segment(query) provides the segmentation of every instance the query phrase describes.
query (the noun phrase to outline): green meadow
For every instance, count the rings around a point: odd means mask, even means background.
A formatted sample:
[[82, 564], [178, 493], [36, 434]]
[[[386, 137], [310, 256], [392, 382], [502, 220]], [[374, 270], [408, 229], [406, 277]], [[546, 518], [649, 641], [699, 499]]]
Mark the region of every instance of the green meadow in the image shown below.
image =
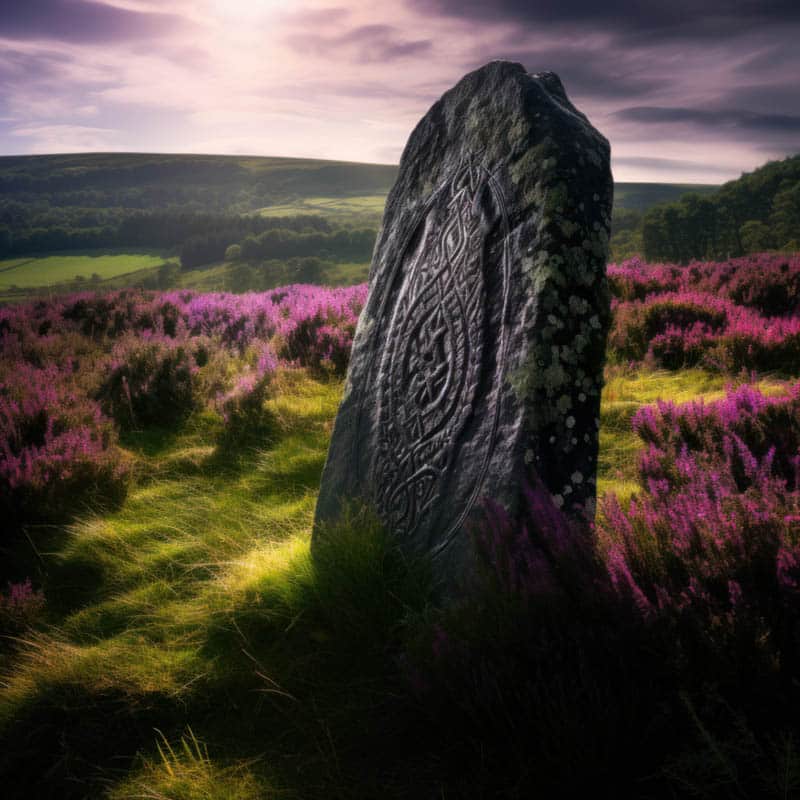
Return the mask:
[[306, 214], [314, 214], [329, 218], [332, 222], [345, 223], [379, 223], [383, 213], [386, 199], [386, 194], [375, 194], [373, 195], [301, 197], [293, 201], [273, 205], [262, 208], [257, 212], [263, 216], [292, 216]]
[[15, 288], [40, 288], [73, 281], [79, 276], [88, 279], [95, 274], [103, 281], [157, 266], [165, 262], [165, 257], [152, 251], [135, 252], [83, 251], [81, 252], [68, 252], [10, 259], [0, 259], [0, 291]]
[[[88, 509], [70, 527], [38, 532], [36, 558], [48, 600], [46, 617], [34, 627], [0, 645], [0, 770], [15, 787], [14, 797], [200, 798], [227, 799], [409, 797], [447, 765], [424, 761], [404, 737], [413, 733], [420, 710], [396, 703], [399, 694], [388, 653], [399, 633], [425, 620], [425, 570], [399, 569], [373, 521], [351, 518], [333, 552], [312, 563], [309, 554], [310, 531], [320, 476], [343, 381], [313, 378], [303, 370], [283, 370], [269, 402], [270, 429], [222, 455], [216, 445], [221, 419], [208, 412], [198, 412], [176, 431], [152, 429], [129, 433], [122, 442], [134, 464], [134, 488], [117, 510]], [[609, 367], [602, 408], [600, 490], [629, 495], [635, 480], [635, 455], [640, 445], [629, 427], [635, 409], [662, 396], [678, 400], [721, 395], [722, 378], [696, 369], [670, 374]], [[381, 754], [382, 736], [402, 748]], [[765, 386], [779, 392], [780, 384], [767, 381]]]

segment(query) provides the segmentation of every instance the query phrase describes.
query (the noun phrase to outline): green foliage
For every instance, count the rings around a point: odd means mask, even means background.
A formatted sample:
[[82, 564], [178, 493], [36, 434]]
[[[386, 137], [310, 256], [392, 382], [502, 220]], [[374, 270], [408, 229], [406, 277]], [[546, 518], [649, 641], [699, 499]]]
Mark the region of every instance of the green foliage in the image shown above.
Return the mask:
[[[319, 531], [311, 551], [308, 543], [317, 489], [343, 382], [313, 380], [302, 371], [284, 371], [264, 404], [273, 419], [269, 437], [256, 433], [223, 460], [214, 450], [222, 425], [216, 414], [198, 412], [172, 434], [154, 427], [125, 435], [138, 478], [122, 508], [77, 521], [68, 537], [42, 554], [40, 580], [47, 598], [46, 617], [0, 650], [0, 765], [8, 797], [110, 798], [329, 798], [415, 797], [429, 785], [447, 797], [521, 797], [532, 784], [555, 796], [617, 781], [618, 795], [650, 775], [650, 797], [668, 796], [675, 786], [710, 787], [701, 760], [670, 760], [670, 787], [658, 770], [665, 740], [707, 754], [690, 718], [665, 719], [657, 677], [675, 637], [637, 649], [636, 632], [604, 617], [589, 595], [533, 614], [491, 592], [443, 617], [426, 605], [432, 589], [428, 564], [405, 561], [367, 508], [352, 506], [339, 525]], [[632, 410], [663, 395], [678, 400], [721, 393], [724, 379], [695, 370], [671, 374], [617, 368], [610, 370], [603, 399], [601, 468], [602, 487], [635, 463], [636, 441], [626, 441]], [[780, 785], [781, 767], [794, 764], [778, 740], [761, 751], [745, 746], [765, 775], [763, 786]], [[709, 727], [710, 709], [702, 707], [697, 716], [730, 758], [742, 759], [729, 732]], [[413, 688], [414, 664], [425, 669], [427, 688], [420, 694]], [[452, 649], [433, 649], [441, 627], [447, 630]]]
[[113, 788], [109, 796], [110, 800], [132, 800], [136, 798], [149, 798], [153, 800], [262, 800], [277, 796], [265, 782], [257, 779], [249, 770], [246, 764], [239, 764], [224, 768], [214, 763], [209, 756], [207, 746], [198, 740], [191, 728], [187, 725], [187, 730], [174, 747], [160, 730], [156, 729], [156, 747], [159, 759], [141, 758], [142, 764], [130, 779]]
[[241, 257], [241, 247], [237, 244], [233, 244], [228, 247], [225, 252], [224, 257], [225, 261], [238, 261]]
[[644, 254], [647, 259], [685, 263], [692, 259], [728, 258], [769, 249], [792, 249], [792, 243], [800, 237], [800, 154], [780, 161], [771, 162], [724, 185], [713, 195], [703, 196], [694, 193], [685, 195], [677, 202], [655, 206], [645, 213], [642, 228]]

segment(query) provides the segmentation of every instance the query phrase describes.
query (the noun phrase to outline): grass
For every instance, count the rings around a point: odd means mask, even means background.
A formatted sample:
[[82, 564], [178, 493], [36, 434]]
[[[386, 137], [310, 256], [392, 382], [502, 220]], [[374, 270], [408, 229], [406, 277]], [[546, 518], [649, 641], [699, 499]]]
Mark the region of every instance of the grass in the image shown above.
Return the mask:
[[[622, 366], [608, 366], [606, 372], [606, 382], [603, 392], [601, 408], [600, 451], [598, 462], [598, 491], [600, 495], [612, 491], [625, 502], [637, 489], [637, 454], [642, 444], [631, 428], [631, 421], [636, 411], [643, 406], [663, 399], [681, 403], [700, 398], [709, 401], [723, 397], [727, 386], [733, 383], [729, 376], [708, 372], [701, 369], [686, 369], [674, 372], [659, 370], [655, 371], [630, 369]], [[779, 393], [784, 390], [785, 382], [765, 376], [757, 384], [759, 389], [768, 394]]]
[[[65, 539], [40, 555], [48, 603], [46, 620], [0, 648], [0, 768], [13, 797], [274, 798], [410, 796], [428, 768], [413, 755], [417, 740], [404, 741], [404, 731], [414, 726], [414, 710], [399, 703], [388, 653], [404, 619], [424, 616], [425, 572], [397, 564], [373, 519], [355, 515], [331, 540], [337, 542], [312, 563], [308, 544], [316, 493], [343, 382], [315, 380], [301, 371], [280, 372], [277, 395], [268, 403], [274, 422], [266, 436], [221, 459], [214, 447], [221, 421], [210, 412], [196, 414], [181, 430], [129, 433], [123, 442], [136, 461], [135, 484], [123, 506], [116, 512], [87, 514], [68, 529]], [[599, 491], [632, 491], [637, 443], [628, 426], [635, 409], [660, 397], [682, 400], [721, 395], [724, 379], [696, 370], [668, 374], [611, 368], [603, 399]], [[381, 737], [391, 737], [385, 761], [379, 758]]]
[[232, 264], [224, 263], [216, 263], [200, 269], [182, 271], [179, 275], [177, 281], [178, 287], [205, 292], [225, 291], [229, 274]]
[[386, 194], [369, 194], [367, 195], [341, 196], [319, 196], [301, 197], [292, 201], [260, 208], [258, 213], [264, 216], [290, 216], [308, 214], [324, 216], [337, 223], [366, 224], [380, 223], [386, 199]]
[[150, 251], [136, 252], [84, 251], [79, 253], [74, 252], [44, 255], [33, 257], [0, 260], [0, 291], [13, 287], [26, 288], [39, 288], [72, 281], [79, 275], [88, 278], [94, 274], [100, 275], [101, 280], [106, 280], [160, 265], [166, 260], [163, 255]]
[[[229, 262], [224, 262], [211, 265], [202, 269], [188, 270], [179, 274], [177, 283], [178, 287], [204, 292], [223, 291], [228, 290], [231, 271], [236, 265]], [[325, 272], [319, 283], [328, 286], [347, 286], [366, 282], [369, 270], [370, 264], [365, 262], [335, 262]], [[276, 275], [273, 279], [265, 281], [263, 286], [264, 290], [282, 285], [286, 282], [282, 275]]]
[[367, 281], [370, 265], [369, 263], [359, 262], [344, 262], [335, 264], [326, 271], [324, 278], [325, 285], [337, 286], [354, 285]]

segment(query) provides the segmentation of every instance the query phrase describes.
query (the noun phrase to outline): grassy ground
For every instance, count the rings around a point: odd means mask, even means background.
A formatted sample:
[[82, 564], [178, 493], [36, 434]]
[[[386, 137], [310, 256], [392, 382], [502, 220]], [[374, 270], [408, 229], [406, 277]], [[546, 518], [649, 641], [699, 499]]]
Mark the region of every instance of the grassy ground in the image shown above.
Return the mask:
[[[69, 261], [70, 257], [43, 257], [35, 259], [9, 259], [0, 261], [0, 265], [10, 265], [9, 273], [0, 273], [0, 303], [7, 302], [19, 303], [42, 295], [70, 293], [84, 288], [89, 289], [106, 290], [141, 285], [157, 277], [158, 267], [164, 262], [164, 258], [141, 254], [135, 263], [144, 265], [131, 271], [112, 274], [97, 283], [90, 281], [81, 284], [71, 283], [51, 283], [10, 289], [17, 284], [10, 280], [4, 285], [2, 279], [4, 274], [17, 274], [16, 266], [31, 265], [34, 261], [48, 262], [58, 270], [63, 260]], [[199, 269], [183, 271], [178, 274], [176, 287], [204, 292], [229, 291], [231, 270], [237, 265], [226, 262], [221, 262]], [[334, 264], [326, 272], [320, 282], [325, 285], [336, 286], [354, 285], [366, 281], [370, 264], [365, 262], [343, 262]], [[269, 289], [285, 283], [283, 276], [275, 276], [275, 280], [269, 280], [260, 288]], [[132, 258], [130, 256], [110, 255], [109, 270], [115, 263], [121, 268], [125, 261], [116, 259]], [[100, 255], [75, 257], [76, 263], [87, 263], [86, 258], [96, 258], [101, 261]], [[36, 268], [40, 271], [49, 267], [44, 265]]]
[[[392, 745], [393, 764], [365, 762], [362, 743], [388, 733], [401, 742], [404, 710], [392, 706], [392, 679], [384, 673], [387, 635], [421, 595], [418, 588], [394, 585], [379, 546], [342, 563], [349, 577], [329, 584], [347, 592], [333, 597], [309, 559], [308, 542], [316, 494], [342, 382], [315, 380], [300, 371], [280, 373], [278, 391], [269, 404], [274, 422], [262, 436], [232, 452], [218, 452], [219, 419], [209, 413], [197, 414], [180, 432], [147, 431], [129, 435], [124, 444], [136, 460], [135, 484], [121, 510], [89, 513], [61, 535], [39, 543], [37, 558], [48, 601], [45, 623], [0, 647], [0, 771], [14, 788], [8, 797], [216, 798], [355, 797], [401, 796], [419, 778]], [[611, 368], [603, 400], [599, 491], [632, 492], [638, 443], [630, 430], [630, 417], [640, 405], [665, 397], [676, 400], [720, 395], [724, 379], [696, 370], [661, 374]]]
[[[675, 372], [635, 370], [619, 366], [608, 366], [606, 372], [606, 383], [603, 393], [601, 412], [600, 451], [598, 462], [598, 490], [600, 495], [613, 490], [622, 500], [627, 500], [636, 489], [637, 455], [641, 442], [631, 428], [631, 421], [636, 411], [643, 405], [666, 399], [680, 404], [700, 397], [706, 400], [718, 399], [725, 394], [725, 390], [732, 382], [730, 377], [697, 369], [687, 369]], [[756, 384], [766, 394], [781, 393], [786, 385], [781, 380], [765, 377]]]
[[[229, 290], [231, 270], [235, 268], [235, 264], [226, 262], [211, 265], [202, 269], [184, 271], [179, 274], [177, 283], [178, 287], [205, 292]], [[336, 263], [326, 270], [319, 283], [328, 286], [346, 286], [366, 282], [370, 264], [365, 262], [342, 262]], [[283, 276], [276, 277], [263, 283], [263, 290], [274, 288], [285, 283]]]
[[15, 286], [21, 288], [35, 288], [48, 286], [74, 280], [79, 275], [88, 278], [94, 274], [99, 275], [102, 281], [147, 268], [158, 266], [166, 260], [164, 256], [153, 251], [126, 253], [103, 251], [84, 251], [79, 253], [74, 252], [44, 255], [36, 257], [5, 259], [0, 260], [0, 291]]
[[290, 202], [264, 207], [258, 211], [263, 216], [291, 216], [303, 214], [312, 214], [324, 216], [338, 223], [365, 224], [379, 224], [385, 207], [386, 194], [371, 194], [369, 195], [339, 196], [320, 196], [302, 197]]

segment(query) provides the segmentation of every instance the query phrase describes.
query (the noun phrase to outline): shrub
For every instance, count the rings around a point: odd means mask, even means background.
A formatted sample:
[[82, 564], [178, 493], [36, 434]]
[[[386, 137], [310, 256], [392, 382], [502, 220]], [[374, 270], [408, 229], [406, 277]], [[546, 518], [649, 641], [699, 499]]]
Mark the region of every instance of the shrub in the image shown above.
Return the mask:
[[[519, 520], [492, 502], [485, 507], [485, 521], [473, 530], [478, 548], [478, 577], [471, 591], [457, 594], [447, 605], [410, 627], [403, 664], [412, 696], [442, 765], [458, 796], [469, 796], [473, 784], [492, 787], [486, 794], [498, 797], [526, 797], [533, 787], [547, 795], [582, 796], [596, 786], [615, 786], [624, 797], [649, 776], [664, 753], [663, 743], [655, 738], [667, 715], [664, 701], [670, 689], [669, 680], [660, 680], [666, 662], [654, 647], [646, 648], [643, 626], [611, 590], [601, 562], [596, 555], [591, 530], [569, 523], [542, 486], [526, 490]], [[491, 774], [481, 773], [484, 764], [491, 764]]]
[[40, 615], [45, 605], [45, 598], [43, 592], [33, 589], [31, 579], [27, 578], [24, 582], [8, 583], [8, 589], [6, 594], [0, 593], [0, 632], [7, 633], [12, 633], [26, 627]]
[[680, 292], [652, 295], [646, 299], [614, 304], [614, 318], [609, 338], [610, 352], [620, 360], [647, 360], [657, 366], [675, 369], [698, 364], [710, 369], [734, 373], [743, 369], [780, 372], [794, 374], [800, 369], [800, 317], [764, 317], [751, 309], [737, 305], [730, 300], [706, 294]]
[[17, 522], [62, 519], [78, 505], [94, 500], [118, 502], [126, 492], [128, 468], [117, 447], [115, 431], [96, 403], [72, 386], [70, 375], [51, 365], [41, 370], [20, 362], [15, 371], [10, 371], [0, 388], [0, 505], [5, 516]]
[[717, 262], [691, 262], [687, 267], [668, 264], [646, 264], [637, 258], [630, 259], [619, 265], [609, 265], [608, 276], [612, 294], [621, 301], [642, 300], [653, 294], [697, 292], [714, 295], [755, 309], [766, 316], [780, 316], [797, 313], [800, 308], [800, 257], [775, 254], [759, 254]]
[[355, 322], [326, 318], [319, 314], [313, 317], [300, 320], [287, 335], [281, 353], [285, 357], [313, 370], [317, 373], [331, 373], [344, 376], [348, 364], [355, 328]]
[[766, 679], [777, 669], [785, 675], [797, 675], [800, 622], [800, 484], [800, 424], [798, 420], [798, 386], [787, 397], [767, 399], [749, 386], [730, 392], [724, 400], [715, 403], [661, 404], [638, 412], [633, 426], [648, 445], [640, 459], [641, 491], [625, 509], [612, 494], [604, 499], [598, 521], [598, 537], [613, 585], [647, 620], [668, 619], [682, 631], [684, 654], [691, 654], [691, 670], [732, 682], [745, 664]]
[[127, 336], [114, 347], [108, 376], [98, 393], [104, 406], [123, 430], [149, 425], [167, 426], [182, 422], [198, 405], [195, 376], [198, 368], [187, 345], [168, 338]]
[[239, 444], [249, 436], [264, 429], [271, 422], [271, 416], [264, 404], [271, 393], [273, 379], [277, 368], [277, 359], [268, 344], [255, 349], [255, 363], [235, 378], [232, 388], [224, 394], [217, 395], [216, 406], [225, 423], [220, 445], [224, 447]]

